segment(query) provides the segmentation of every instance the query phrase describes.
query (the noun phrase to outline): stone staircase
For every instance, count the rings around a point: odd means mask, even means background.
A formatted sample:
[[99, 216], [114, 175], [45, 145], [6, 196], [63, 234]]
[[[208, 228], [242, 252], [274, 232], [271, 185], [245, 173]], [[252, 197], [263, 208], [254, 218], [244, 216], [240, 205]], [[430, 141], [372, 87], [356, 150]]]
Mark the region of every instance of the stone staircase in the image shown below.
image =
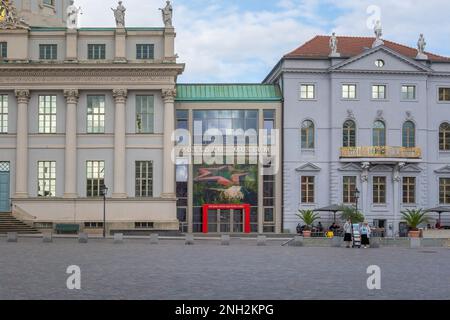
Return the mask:
[[40, 234], [40, 232], [36, 229], [13, 217], [11, 213], [0, 213], [0, 234], [5, 234], [9, 232], [15, 232], [19, 234]]

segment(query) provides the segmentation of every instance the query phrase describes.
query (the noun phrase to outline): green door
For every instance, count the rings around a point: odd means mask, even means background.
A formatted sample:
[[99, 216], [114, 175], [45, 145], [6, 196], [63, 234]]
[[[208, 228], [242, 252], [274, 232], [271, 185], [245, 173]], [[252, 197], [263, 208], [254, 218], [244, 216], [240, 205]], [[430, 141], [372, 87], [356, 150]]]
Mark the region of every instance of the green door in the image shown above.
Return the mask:
[[0, 212], [9, 212], [11, 211], [10, 204], [10, 169], [9, 162], [0, 162]]

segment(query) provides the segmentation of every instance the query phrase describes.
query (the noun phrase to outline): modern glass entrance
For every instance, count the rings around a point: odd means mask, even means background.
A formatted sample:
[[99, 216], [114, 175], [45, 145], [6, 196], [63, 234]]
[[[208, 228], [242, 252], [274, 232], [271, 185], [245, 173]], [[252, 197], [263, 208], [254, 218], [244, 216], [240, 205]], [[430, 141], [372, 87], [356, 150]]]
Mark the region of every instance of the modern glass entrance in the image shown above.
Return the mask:
[[0, 212], [9, 212], [11, 211], [10, 204], [10, 163], [8, 162], [0, 162]]
[[203, 233], [250, 233], [250, 205], [205, 205], [203, 208]]

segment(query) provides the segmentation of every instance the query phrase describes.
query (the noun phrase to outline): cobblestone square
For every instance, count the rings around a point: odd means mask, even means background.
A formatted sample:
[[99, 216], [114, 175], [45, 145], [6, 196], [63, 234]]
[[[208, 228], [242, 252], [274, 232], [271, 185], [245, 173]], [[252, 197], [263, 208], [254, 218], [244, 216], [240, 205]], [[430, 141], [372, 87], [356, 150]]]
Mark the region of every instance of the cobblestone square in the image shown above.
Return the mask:
[[[220, 246], [218, 241], [203, 241], [192, 246], [186, 246], [180, 241], [163, 241], [158, 245], [151, 245], [146, 240], [127, 240], [122, 244], [113, 244], [112, 240], [91, 240], [86, 244], [80, 244], [74, 239], [56, 239], [50, 244], [44, 244], [40, 239], [20, 239], [18, 243], [6, 243], [5, 238], [0, 239], [0, 299], [188, 299], [249, 299], [253, 300], [276, 299], [448, 299], [450, 295], [450, 250], [441, 248], [416, 250], [404, 248], [357, 249], [294, 247], [282, 247], [280, 242], [271, 242], [265, 247], [256, 247], [256, 241], [241, 241], [233, 239], [229, 247]], [[81, 267], [81, 290], [68, 290], [66, 286], [66, 270], [71, 264]], [[367, 267], [375, 264], [381, 268], [381, 290], [368, 290], [366, 284], [368, 278]]]

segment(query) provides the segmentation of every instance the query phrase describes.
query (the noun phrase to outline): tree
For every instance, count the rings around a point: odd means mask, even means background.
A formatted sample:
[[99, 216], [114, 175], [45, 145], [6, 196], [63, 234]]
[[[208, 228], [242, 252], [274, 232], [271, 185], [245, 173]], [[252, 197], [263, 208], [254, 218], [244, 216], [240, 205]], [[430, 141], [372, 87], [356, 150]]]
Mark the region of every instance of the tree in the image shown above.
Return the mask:
[[428, 223], [429, 219], [427, 216], [428, 213], [422, 209], [409, 209], [402, 212], [402, 214], [403, 218], [412, 231], [416, 231], [418, 230], [418, 226], [425, 223]]
[[298, 217], [305, 223], [306, 227], [305, 231], [306, 230], [311, 230], [312, 226], [313, 226], [314, 222], [320, 219], [320, 215], [311, 210], [299, 210], [300, 214], [297, 214]]
[[360, 223], [364, 222], [365, 218], [363, 214], [359, 211], [356, 211], [356, 208], [354, 207], [343, 206], [342, 210], [341, 219], [347, 221], [349, 218], [352, 222], [353, 223]]

